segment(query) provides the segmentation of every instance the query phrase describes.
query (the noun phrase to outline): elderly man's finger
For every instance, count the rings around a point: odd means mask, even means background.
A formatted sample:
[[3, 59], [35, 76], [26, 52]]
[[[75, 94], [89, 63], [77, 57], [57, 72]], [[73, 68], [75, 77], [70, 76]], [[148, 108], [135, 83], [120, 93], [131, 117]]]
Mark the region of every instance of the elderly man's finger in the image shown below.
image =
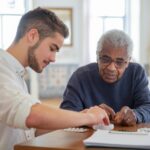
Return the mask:
[[115, 115], [115, 111], [109, 106], [105, 104], [102, 104], [98, 106], [103, 109], [104, 109], [111, 120], [113, 120]]

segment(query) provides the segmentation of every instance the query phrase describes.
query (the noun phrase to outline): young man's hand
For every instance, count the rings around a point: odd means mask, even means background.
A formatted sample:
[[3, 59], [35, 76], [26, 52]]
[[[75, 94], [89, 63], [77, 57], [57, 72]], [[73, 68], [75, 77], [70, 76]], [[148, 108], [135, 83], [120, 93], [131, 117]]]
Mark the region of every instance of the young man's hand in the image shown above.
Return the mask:
[[104, 109], [101, 108], [97, 106], [93, 106], [95, 107], [92, 107], [88, 109], [85, 109], [87, 110], [82, 112], [90, 114], [93, 118], [94, 120], [95, 118], [95, 120], [92, 125], [99, 125], [97, 124], [109, 125], [110, 121], [109, 122], [109, 118], [107, 114]]

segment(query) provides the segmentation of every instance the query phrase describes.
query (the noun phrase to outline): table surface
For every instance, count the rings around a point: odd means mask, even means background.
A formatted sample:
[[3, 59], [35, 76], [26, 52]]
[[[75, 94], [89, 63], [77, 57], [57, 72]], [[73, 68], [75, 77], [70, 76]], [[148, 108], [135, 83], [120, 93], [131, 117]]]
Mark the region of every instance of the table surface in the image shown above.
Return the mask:
[[[94, 148], [85, 147], [83, 141], [85, 139], [93, 134], [94, 130], [90, 129], [88, 131], [81, 133], [67, 131], [61, 130], [53, 131], [44, 135], [42, 135], [28, 142], [19, 144], [15, 146], [14, 150], [116, 150], [116, 148], [106, 148], [102, 147]], [[119, 126], [115, 126], [114, 130], [125, 131], [137, 131], [138, 127], [139, 128], [147, 127], [150, 128], [150, 124], [138, 124], [136, 125], [131, 127]], [[117, 148], [117, 150], [126, 150], [123, 148]]]

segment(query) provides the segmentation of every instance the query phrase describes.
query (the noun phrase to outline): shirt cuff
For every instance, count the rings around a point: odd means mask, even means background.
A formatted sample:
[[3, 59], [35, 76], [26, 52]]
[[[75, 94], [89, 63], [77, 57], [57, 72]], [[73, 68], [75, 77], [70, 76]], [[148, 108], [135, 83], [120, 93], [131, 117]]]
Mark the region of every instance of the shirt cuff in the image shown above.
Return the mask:
[[136, 123], [141, 123], [142, 122], [142, 118], [138, 112], [134, 109], [133, 110], [136, 116], [136, 121], [137, 119]]

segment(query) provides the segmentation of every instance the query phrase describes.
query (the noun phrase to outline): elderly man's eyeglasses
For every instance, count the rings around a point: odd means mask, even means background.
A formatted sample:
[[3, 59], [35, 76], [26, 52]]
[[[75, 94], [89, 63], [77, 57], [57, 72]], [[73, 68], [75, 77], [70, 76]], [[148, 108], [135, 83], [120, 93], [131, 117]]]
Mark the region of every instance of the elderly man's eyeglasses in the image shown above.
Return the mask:
[[114, 63], [116, 68], [120, 68], [124, 67], [127, 62], [127, 61], [122, 58], [116, 58], [116, 60], [114, 60], [110, 57], [106, 56], [101, 56], [99, 57], [100, 63], [102, 63], [104, 65], [110, 65], [113, 61]]

